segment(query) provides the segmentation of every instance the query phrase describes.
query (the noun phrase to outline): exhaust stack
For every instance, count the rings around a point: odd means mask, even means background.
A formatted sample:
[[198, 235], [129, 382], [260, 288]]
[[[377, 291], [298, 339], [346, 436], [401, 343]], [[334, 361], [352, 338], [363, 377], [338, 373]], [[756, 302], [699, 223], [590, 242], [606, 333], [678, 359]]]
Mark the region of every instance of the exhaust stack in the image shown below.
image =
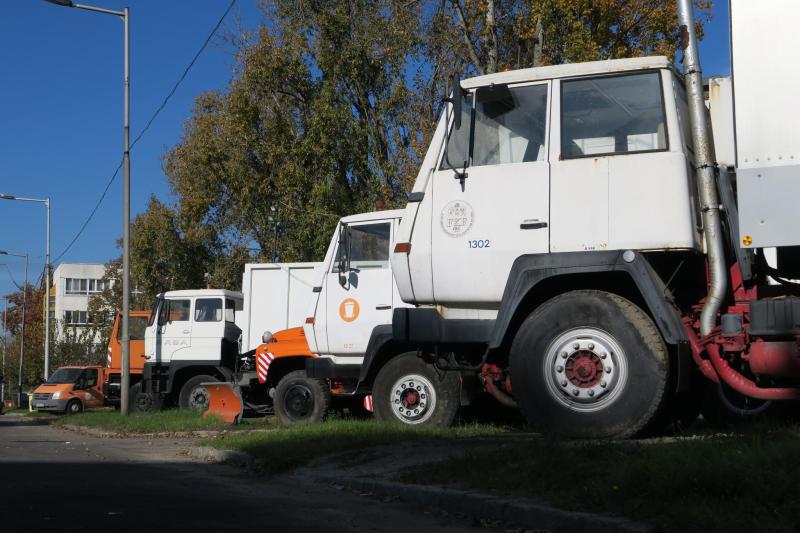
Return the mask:
[[678, 0], [677, 4], [680, 35], [683, 54], [685, 81], [695, 159], [697, 182], [710, 275], [709, 291], [701, 315], [701, 335], [708, 335], [716, 324], [716, 317], [727, 289], [727, 280], [719, 202], [716, 184], [713, 147], [706, 118], [706, 111], [703, 94], [702, 74], [697, 44], [693, 6], [693, 0]]

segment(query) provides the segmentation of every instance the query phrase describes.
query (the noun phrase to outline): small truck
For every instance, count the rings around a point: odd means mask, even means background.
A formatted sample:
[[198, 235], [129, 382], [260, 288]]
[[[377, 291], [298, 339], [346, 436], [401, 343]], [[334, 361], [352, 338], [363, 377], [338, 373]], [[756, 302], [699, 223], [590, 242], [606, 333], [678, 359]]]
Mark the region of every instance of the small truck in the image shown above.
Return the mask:
[[47, 381], [34, 390], [31, 400], [31, 409], [38, 411], [45, 411], [72, 414], [80, 413], [86, 408], [105, 406], [105, 397], [103, 391], [103, 385], [108, 370], [100, 366], [67, 366], [59, 368], [49, 377]]
[[[118, 406], [120, 402], [121, 362], [121, 313], [117, 312], [114, 321], [107, 349], [107, 363], [103, 388], [103, 392], [107, 405]], [[131, 311], [129, 315], [130, 357], [130, 373], [132, 386], [141, 381], [144, 365], [144, 332], [151, 315], [150, 311]]]

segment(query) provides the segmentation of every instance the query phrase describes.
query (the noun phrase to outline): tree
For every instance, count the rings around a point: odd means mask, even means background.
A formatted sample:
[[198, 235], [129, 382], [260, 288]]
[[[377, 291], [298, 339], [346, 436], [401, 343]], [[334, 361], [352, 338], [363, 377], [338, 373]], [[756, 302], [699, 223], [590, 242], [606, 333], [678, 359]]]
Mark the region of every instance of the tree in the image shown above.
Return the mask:
[[331, 229], [340, 215], [398, 205], [408, 185], [406, 171], [413, 156], [406, 116], [410, 108], [412, 94], [404, 79], [408, 58], [418, 47], [417, 25], [422, 12], [415, 2], [384, 0], [334, 2], [278, 0], [263, 3], [267, 23], [260, 28], [256, 42], [241, 46], [233, 76], [226, 93], [210, 93], [198, 96], [192, 118], [186, 123], [182, 141], [165, 156], [165, 170], [176, 197], [182, 227], [210, 226], [224, 246], [243, 249], [256, 244], [256, 259], [309, 260], [318, 258], [327, 244]]

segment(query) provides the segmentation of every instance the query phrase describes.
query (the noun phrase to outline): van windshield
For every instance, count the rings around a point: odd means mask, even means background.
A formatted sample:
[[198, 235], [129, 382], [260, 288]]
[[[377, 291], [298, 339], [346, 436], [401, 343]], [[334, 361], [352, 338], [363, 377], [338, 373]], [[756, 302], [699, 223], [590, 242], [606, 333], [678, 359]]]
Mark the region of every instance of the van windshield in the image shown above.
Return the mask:
[[46, 384], [74, 384], [83, 370], [80, 368], [60, 368], [54, 372], [46, 382]]

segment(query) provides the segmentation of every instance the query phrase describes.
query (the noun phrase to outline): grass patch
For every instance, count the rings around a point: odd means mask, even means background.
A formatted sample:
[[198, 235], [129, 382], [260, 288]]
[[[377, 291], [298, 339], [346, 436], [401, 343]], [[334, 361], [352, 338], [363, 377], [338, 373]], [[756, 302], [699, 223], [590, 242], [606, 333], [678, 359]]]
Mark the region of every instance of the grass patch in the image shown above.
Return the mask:
[[203, 430], [236, 430], [266, 428], [271, 424], [265, 419], [247, 419], [241, 424], [233, 426], [213, 416], [205, 417], [198, 413], [186, 410], [168, 410], [151, 413], [133, 413], [126, 417], [122, 416], [116, 411], [87, 411], [79, 414], [59, 417], [53, 424], [60, 425], [69, 424], [131, 434], [198, 431]]
[[272, 474], [286, 471], [326, 454], [335, 452], [350, 451], [385, 444], [392, 444], [403, 441], [441, 439], [452, 439], [456, 440], [482, 436], [496, 436], [507, 431], [501, 427], [486, 425], [466, 425], [447, 429], [425, 428], [414, 428], [383, 423], [373, 420], [332, 419], [322, 423], [304, 426], [284, 427], [272, 432], [253, 434], [226, 434], [217, 439], [207, 439], [200, 444], [222, 449], [243, 451], [264, 460], [264, 470]]
[[615, 443], [568, 443], [531, 439], [500, 442], [496, 446], [458, 458], [419, 468], [401, 475], [400, 481], [423, 484], [445, 485], [525, 497], [567, 509], [607, 513], [658, 523], [668, 531], [800, 531], [800, 501], [796, 493], [800, 462], [800, 432], [794, 428], [730, 437], [721, 437], [660, 443], [619, 442]]

